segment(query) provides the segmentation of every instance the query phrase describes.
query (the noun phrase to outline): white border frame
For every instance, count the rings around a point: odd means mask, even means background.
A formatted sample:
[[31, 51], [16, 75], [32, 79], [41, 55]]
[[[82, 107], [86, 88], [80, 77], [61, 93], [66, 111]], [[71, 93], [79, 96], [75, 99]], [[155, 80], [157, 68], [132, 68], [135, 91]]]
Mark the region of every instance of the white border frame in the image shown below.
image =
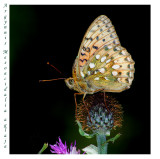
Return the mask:
[[[136, 0], [132, 1], [124, 0], [119, 1], [119, 0], [110, 1], [100, 0], [96, 1], [90, 0], [77, 0], [76, 2], [72, 0], [58, 0], [53, 2], [53, 0], [38, 1], [38, 0], [32, 1], [34, 0], [1, 0], [0, 3], [0, 60], [0, 81], [1, 85], [0, 98], [0, 150], [0, 156], [5, 159], [6, 158], [28, 158], [28, 157], [36, 159], [37, 158], [62, 158], [62, 155], [10, 155], [9, 152], [9, 53], [7, 56], [7, 64], [4, 64], [4, 60], [3, 49], [9, 49], [9, 5], [18, 4], [38, 4], [45, 5], [52, 4], [50, 5], [59, 4], [100, 4], [114, 4], [121, 4], [119, 5], [126, 4], [143, 4], [141, 5], [147, 4], [151, 4], [151, 40], [152, 38], [151, 44], [152, 48], [151, 49], [151, 65], [152, 63], [151, 75], [151, 103], [151, 155], [94, 155], [86, 155], [85, 154], [85, 158], [107, 158], [105, 157], [112, 158], [117, 158], [121, 159], [130, 158], [160, 158], [159, 152], [160, 150], [159, 143], [160, 125], [159, 121], [160, 107], [159, 92], [160, 88], [159, 67], [159, 62], [160, 52], [158, 48], [160, 44], [159, 35], [160, 26], [159, 17], [160, 13], [159, 4], [160, 4], [158, 0], [153, 1], [149, 0]], [[3, 9], [4, 3], [8, 3], [7, 19], [8, 23], [7, 24], [8, 26], [6, 30], [7, 32], [7, 45], [3, 46], [5, 41], [3, 31], [4, 33], [4, 14], [5, 14]], [[8, 148], [4, 149], [4, 118], [7, 118], [7, 133], [6, 131], [7, 137], [7, 147]], [[4, 101], [4, 92], [5, 85], [4, 78], [4, 69], [5, 65], [8, 69], [7, 68], [6, 84], [8, 88], [6, 92], [7, 96], [7, 102]], [[82, 155], [63, 155], [63, 158], [69, 158], [71, 159], [76, 157], [77, 159], [83, 157]], [[4, 111], [5, 103], [8, 110], [8, 114], [5, 114]], [[145, 52], [144, 54], [144, 61], [145, 59]], [[141, 141], [137, 141], [137, 143]]]

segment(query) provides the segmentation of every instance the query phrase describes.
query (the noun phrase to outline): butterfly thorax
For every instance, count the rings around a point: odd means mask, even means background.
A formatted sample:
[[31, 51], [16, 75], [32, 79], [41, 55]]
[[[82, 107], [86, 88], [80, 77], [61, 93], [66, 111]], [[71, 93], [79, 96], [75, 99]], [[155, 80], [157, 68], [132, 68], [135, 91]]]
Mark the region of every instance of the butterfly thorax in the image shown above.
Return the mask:
[[96, 91], [93, 89], [92, 90], [91, 84], [87, 81], [79, 79], [69, 78], [65, 80], [66, 85], [71, 89], [72, 89], [80, 93], [83, 93], [92, 94]]

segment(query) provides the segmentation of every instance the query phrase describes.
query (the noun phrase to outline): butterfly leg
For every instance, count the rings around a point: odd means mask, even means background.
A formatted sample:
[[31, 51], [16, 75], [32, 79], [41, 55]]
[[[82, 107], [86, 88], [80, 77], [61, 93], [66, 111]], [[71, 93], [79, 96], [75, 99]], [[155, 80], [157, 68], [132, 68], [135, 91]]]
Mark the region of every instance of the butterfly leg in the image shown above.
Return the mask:
[[76, 112], [76, 119], [77, 117], [77, 104], [76, 95], [81, 95], [85, 93], [74, 93], [74, 96], [76, 108], [75, 114]]
[[110, 112], [110, 111], [106, 103], [106, 97], [104, 89], [100, 89], [94, 92], [95, 93], [102, 91], [101, 92], [103, 91], [104, 93], [104, 103], [106, 107], [108, 112]]
[[87, 111], [89, 118], [90, 122], [92, 123], [91, 119], [88, 108], [86, 104], [84, 99], [86, 95], [86, 93], [84, 93], [83, 98], [83, 102]]
[[110, 111], [106, 103], [106, 96], [104, 91], [104, 102], [108, 112], [110, 112]]
[[77, 116], [77, 104], [76, 95], [82, 95], [83, 94], [83, 100], [82, 98], [85, 108], [87, 111], [90, 121], [91, 121], [91, 120], [88, 108], [84, 100], [84, 99], [86, 95], [86, 93], [78, 93], [74, 93], [75, 102], [76, 106], [76, 118]]

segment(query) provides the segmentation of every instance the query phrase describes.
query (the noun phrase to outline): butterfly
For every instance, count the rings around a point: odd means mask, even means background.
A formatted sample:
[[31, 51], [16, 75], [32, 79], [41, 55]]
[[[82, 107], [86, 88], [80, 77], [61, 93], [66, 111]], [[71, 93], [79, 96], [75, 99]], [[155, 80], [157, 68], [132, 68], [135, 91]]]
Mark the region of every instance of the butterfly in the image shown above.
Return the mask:
[[[125, 48], [121, 46], [119, 39], [117, 35], [114, 27], [112, 23], [108, 17], [104, 15], [101, 15], [95, 19], [89, 27], [83, 38], [82, 42], [80, 46], [78, 54], [73, 65], [72, 72], [72, 77], [65, 79], [65, 83], [69, 88], [79, 92], [74, 94], [83, 94], [83, 100], [87, 94], [93, 94], [97, 92], [121, 92], [130, 88], [131, 85], [134, 78], [134, 71], [135, 73], [134, 65], [135, 63], [130, 55]], [[75, 100], [76, 102], [76, 97]]]

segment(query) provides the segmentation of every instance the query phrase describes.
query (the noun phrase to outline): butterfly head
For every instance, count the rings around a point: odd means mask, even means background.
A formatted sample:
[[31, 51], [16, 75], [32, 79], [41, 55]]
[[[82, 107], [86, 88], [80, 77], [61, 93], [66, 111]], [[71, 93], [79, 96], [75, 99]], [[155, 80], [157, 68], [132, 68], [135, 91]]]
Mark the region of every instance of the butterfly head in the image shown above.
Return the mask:
[[66, 81], [65, 82], [67, 86], [71, 89], [74, 89], [75, 85], [74, 79], [72, 78], [68, 78], [64, 80]]

